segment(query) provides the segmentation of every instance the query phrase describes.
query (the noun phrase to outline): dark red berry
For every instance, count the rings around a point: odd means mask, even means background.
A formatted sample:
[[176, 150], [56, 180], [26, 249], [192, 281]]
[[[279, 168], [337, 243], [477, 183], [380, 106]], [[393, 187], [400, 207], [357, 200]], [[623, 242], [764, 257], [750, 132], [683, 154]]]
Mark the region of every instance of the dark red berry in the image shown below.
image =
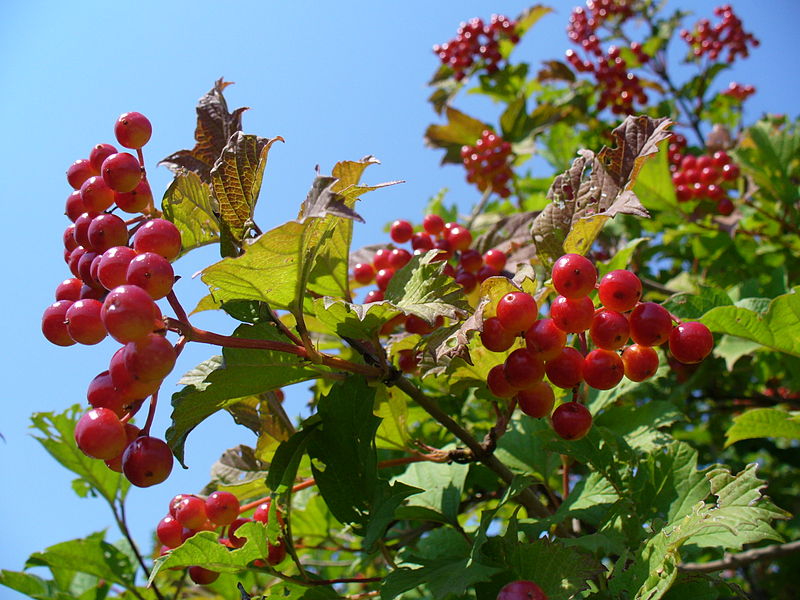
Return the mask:
[[520, 391], [516, 394], [516, 400], [522, 412], [531, 417], [538, 418], [549, 416], [553, 408], [555, 401], [555, 396], [552, 387], [545, 382], [540, 381], [527, 388]]
[[56, 345], [63, 346], [70, 346], [76, 343], [69, 334], [67, 327], [67, 319], [66, 314], [68, 310], [74, 303], [68, 300], [59, 300], [45, 309], [42, 319], [41, 329], [47, 340]]
[[594, 306], [592, 300], [587, 296], [573, 299], [562, 296], [558, 296], [553, 301], [550, 308], [550, 316], [556, 326], [563, 331], [567, 333], [579, 333], [587, 330], [591, 325], [594, 314]]
[[396, 243], [405, 243], [410, 240], [413, 234], [413, 227], [410, 222], [403, 220], [397, 220], [392, 223], [390, 230], [390, 238]]
[[632, 272], [625, 270], [615, 270], [608, 273], [601, 279], [598, 290], [598, 294], [600, 301], [606, 308], [620, 312], [626, 312], [634, 308], [641, 298], [642, 292], [642, 284], [638, 277]]
[[132, 442], [125, 450], [122, 461], [123, 465], [123, 473], [132, 484], [138, 487], [148, 487], [162, 482], [168, 477], [172, 469], [173, 457], [168, 445], [160, 439], [148, 436], [141, 436]]
[[518, 580], [506, 584], [499, 592], [496, 600], [547, 600], [547, 597], [538, 585], [528, 580]]
[[619, 355], [614, 351], [598, 348], [588, 353], [584, 360], [582, 371], [585, 382], [591, 387], [598, 389], [605, 390], [613, 388], [621, 381], [624, 374], [624, 369], [622, 361]]
[[669, 346], [671, 354], [680, 362], [686, 364], [699, 363], [710, 354], [714, 344], [713, 336], [707, 326], [698, 322], [686, 322], [674, 327], [669, 336]]
[[584, 358], [579, 351], [571, 347], [564, 347], [556, 357], [548, 361], [545, 365], [545, 371], [548, 378], [553, 385], [566, 389], [572, 388], [583, 381], [583, 373], [582, 373]]
[[515, 331], [510, 331], [503, 326], [501, 321], [496, 316], [483, 321], [483, 328], [480, 335], [483, 345], [489, 350], [495, 352], [503, 352], [509, 349], [513, 344], [517, 335]]
[[672, 329], [672, 318], [667, 310], [660, 305], [652, 302], [645, 302], [636, 306], [630, 316], [630, 329], [631, 337], [635, 343], [646, 346], [656, 346], [668, 341]]
[[586, 407], [582, 404], [578, 402], [566, 402], [555, 409], [551, 417], [551, 419], [554, 431], [562, 438], [568, 440], [577, 440], [585, 436], [591, 428], [592, 422], [592, 416]]

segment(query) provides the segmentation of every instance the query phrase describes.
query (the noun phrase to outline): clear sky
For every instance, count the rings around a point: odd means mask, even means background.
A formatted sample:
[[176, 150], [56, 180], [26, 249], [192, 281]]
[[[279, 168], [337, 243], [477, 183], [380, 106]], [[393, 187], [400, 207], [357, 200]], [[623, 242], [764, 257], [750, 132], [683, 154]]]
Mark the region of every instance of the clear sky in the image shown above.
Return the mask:
[[[529, 4], [517, 1], [401, 2], [270, 2], [262, 0], [230, 2], [77, 1], [0, 1], [0, 112], [3, 116], [0, 181], [6, 198], [2, 231], [4, 337], [0, 469], [6, 488], [0, 496], [0, 517], [4, 540], [0, 547], [0, 568], [19, 570], [30, 552], [111, 526], [112, 520], [101, 500], [77, 498], [70, 489], [71, 475], [56, 464], [28, 434], [29, 415], [36, 411], [59, 411], [76, 402], [85, 402], [86, 385], [106, 365], [117, 344], [110, 339], [94, 347], [59, 348], [46, 343], [39, 330], [42, 311], [53, 299], [54, 287], [69, 274], [62, 260], [63, 205], [69, 190], [63, 172], [98, 142], [114, 142], [112, 126], [118, 114], [133, 110], [147, 114], [154, 126], [153, 138], [145, 150], [151, 184], [158, 200], [170, 177], [156, 162], [176, 150], [193, 146], [196, 101], [220, 77], [237, 83], [225, 92], [230, 107], [251, 106], [244, 116], [244, 131], [287, 140], [271, 150], [255, 220], [265, 230], [294, 217], [318, 166], [326, 174], [336, 161], [374, 155], [384, 164], [368, 169], [365, 179], [371, 183], [401, 179], [407, 183], [368, 195], [358, 208], [368, 223], [356, 227], [354, 246], [388, 240], [382, 225], [398, 217], [420, 222], [426, 200], [444, 186], [451, 189], [450, 199], [466, 210], [479, 194], [463, 184], [463, 170], [457, 167], [438, 168], [439, 154], [423, 146], [422, 132], [436, 118], [426, 101], [426, 83], [438, 63], [430, 47], [452, 38], [460, 21], [497, 12], [513, 17]], [[800, 3], [791, 0], [733, 2], [735, 10], [763, 44], [721, 80], [755, 84], [759, 93], [747, 103], [749, 120], [766, 111], [797, 114], [800, 75], [795, 60]], [[209, 467], [226, 448], [255, 440], [224, 413], [206, 421], [189, 438], [186, 454], [190, 470], [176, 469], [166, 484], [129, 493], [129, 516], [136, 539], [149, 551], [149, 536], [175, 493], [198, 491], [208, 480]], [[557, 0], [556, 13], [541, 20], [516, 51], [515, 57], [532, 61], [561, 57], [568, 46], [564, 30], [573, 1]], [[189, 276], [218, 258], [215, 247], [181, 258], [174, 267], [184, 278], [177, 286], [178, 295], [189, 308], [203, 295], [203, 284]], [[169, 396], [179, 375], [214, 353], [214, 348], [189, 346], [166, 384], [153, 431], [162, 436], [169, 420]], [[225, 333], [233, 323], [206, 313], [197, 317], [196, 325]], [[289, 390], [288, 405], [296, 412], [307, 401], [306, 383]], [[714, 4], [705, 0], [682, 3], [709, 17]], [[484, 119], [496, 122], [496, 111], [481, 104]], [[19, 597], [6, 588], [0, 588], [0, 598]]]

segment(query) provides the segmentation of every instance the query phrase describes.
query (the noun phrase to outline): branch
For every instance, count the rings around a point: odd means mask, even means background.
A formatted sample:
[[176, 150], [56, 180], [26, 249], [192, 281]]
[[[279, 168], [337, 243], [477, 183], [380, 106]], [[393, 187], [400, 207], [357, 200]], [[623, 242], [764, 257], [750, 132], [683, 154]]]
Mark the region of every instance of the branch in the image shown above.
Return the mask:
[[678, 565], [678, 569], [683, 572], [694, 572], [706, 573], [730, 569], [736, 569], [757, 561], [772, 559], [800, 551], [800, 539], [786, 544], [777, 544], [733, 554], [725, 554], [723, 559], [702, 563], [684, 563]]

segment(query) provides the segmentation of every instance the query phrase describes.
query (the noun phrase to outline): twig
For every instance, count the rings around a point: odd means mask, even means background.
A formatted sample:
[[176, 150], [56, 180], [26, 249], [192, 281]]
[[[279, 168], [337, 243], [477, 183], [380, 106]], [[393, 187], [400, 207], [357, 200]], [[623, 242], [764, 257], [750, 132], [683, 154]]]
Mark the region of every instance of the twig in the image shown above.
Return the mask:
[[679, 570], [685, 572], [697, 572], [706, 573], [729, 569], [735, 569], [760, 560], [767, 560], [776, 558], [800, 551], [800, 539], [786, 544], [777, 544], [733, 554], [726, 554], [722, 559], [703, 563], [685, 563], [677, 565]]

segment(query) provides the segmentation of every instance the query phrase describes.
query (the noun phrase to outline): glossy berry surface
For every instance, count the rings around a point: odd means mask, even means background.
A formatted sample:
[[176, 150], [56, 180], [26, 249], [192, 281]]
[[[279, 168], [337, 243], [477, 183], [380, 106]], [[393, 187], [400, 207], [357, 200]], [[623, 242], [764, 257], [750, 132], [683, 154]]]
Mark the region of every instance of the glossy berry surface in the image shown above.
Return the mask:
[[533, 582], [528, 580], [518, 580], [509, 583], [502, 587], [495, 600], [547, 600], [547, 597], [539, 586]]
[[154, 437], [142, 436], [133, 441], [125, 450], [122, 461], [123, 465], [123, 473], [132, 484], [138, 487], [148, 487], [162, 482], [167, 479], [172, 469], [173, 463], [173, 457], [168, 445], [164, 441]]
[[120, 454], [125, 448], [126, 441], [125, 428], [113, 410], [97, 408], [90, 410], [82, 416], [76, 425], [74, 434], [76, 443], [79, 449], [88, 456], [99, 459], [110, 459]]
[[531, 295], [521, 291], [508, 293], [499, 300], [496, 309], [496, 315], [505, 328], [511, 331], [518, 332], [523, 332], [529, 329], [537, 319], [538, 313], [538, 308], [535, 300]]
[[139, 340], [130, 342], [125, 346], [124, 359], [125, 365], [130, 373], [135, 377], [144, 380], [160, 380], [166, 377], [175, 365], [176, 355], [173, 345], [163, 336], [155, 333], [150, 333]]
[[566, 389], [572, 388], [583, 381], [583, 373], [582, 373], [584, 358], [579, 351], [571, 347], [566, 347], [561, 349], [558, 356], [548, 361], [545, 365], [545, 371], [548, 378], [552, 384], [558, 387]]
[[582, 404], [578, 402], [566, 402], [556, 408], [551, 417], [553, 428], [557, 435], [567, 440], [577, 440], [585, 436], [591, 428], [592, 422], [592, 416], [586, 407]]
[[433, 214], [429, 214], [424, 217], [423, 222], [423, 227], [426, 233], [433, 235], [437, 235], [443, 231], [444, 227], [444, 220], [439, 215]]
[[586, 296], [594, 289], [597, 279], [597, 272], [591, 261], [582, 255], [574, 254], [566, 254], [559, 258], [555, 263], [552, 270], [552, 279], [555, 290], [562, 296], [569, 298], [580, 298]]
[[658, 304], [651, 302], [646, 302], [638, 304], [630, 316], [630, 329], [631, 337], [635, 343], [646, 346], [656, 346], [668, 341], [672, 329], [672, 319], [668, 311]]
[[93, 176], [99, 175], [99, 172], [93, 167], [88, 159], [80, 159], [76, 161], [68, 168], [66, 173], [68, 182], [75, 190], [79, 190], [84, 182], [89, 178]]
[[368, 263], [356, 263], [353, 269], [353, 279], [357, 282], [364, 285], [371, 284], [375, 277], [375, 270], [372, 264]]
[[129, 112], [121, 115], [117, 120], [114, 126], [114, 132], [118, 142], [124, 147], [132, 149], [138, 149], [143, 147], [150, 139], [152, 132], [152, 126], [149, 120], [143, 114], [136, 112]]
[[202, 527], [208, 518], [206, 511], [206, 503], [201, 498], [194, 496], [187, 496], [180, 501], [175, 509], [175, 517], [182, 526], [191, 529], [198, 529]]
[[161, 544], [171, 549], [181, 545], [182, 541], [182, 531], [183, 527], [180, 522], [171, 515], [168, 515], [160, 520], [156, 528], [156, 534]]
[[181, 236], [179, 231], [175, 225], [164, 219], [150, 219], [141, 227], [137, 231], [134, 237], [133, 248], [137, 253], [152, 252], [160, 255], [169, 261], [176, 259], [180, 252], [181, 246]]
[[516, 338], [516, 332], [507, 330], [497, 317], [492, 317], [484, 321], [482, 330], [480, 337], [483, 344], [488, 350], [495, 352], [503, 352], [509, 349], [513, 344]]
[[592, 300], [587, 296], [574, 299], [558, 296], [552, 301], [550, 312], [551, 319], [558, 328], [567, 333], [579, 333], [587, 330], [591, 325], [595, 310]]
[[602, 277], [598, 289], [598, 297], [605, 308], [621, 312], [626, 312], [634, 308], [641, 298], [642, 292], [642, 284], [638, 277], [632, 272], [625, 270], [613, 270]]
[[544, 375], [544, 362], [531, 353], [527, 349], [523, 348], [513, 351], [506, 359], [504, 366], [504, 371], [506, 379], [511, 386], [519, 390], [527, 388], [531, 386], [542, 379]]
[[639, 382], [643, 381], [653, 376], [657, 371], [659, 364], [659, 359], [658, 354], [654, 348], [647, 346], [642, 346], [637, 344], [633, 344], [623, 351], [621, 358], [623, 363], [625, 376], [632, 381]]
[[538, 320], [529, 328], [525, 334], [526, 345], [529, 350], [543, 360], [547, 361], [552, 359], [559, 355], [566, 343], [566, 333], [555, 325], [552, 319], [547, 318]]
[[103, 323], [111, 336], [122, 344], [142, 339], [153, 331], [156, 319], [159, 315], [160, 311], [146, 291], [134, 285], [124, 285], [113, 289], [108, 295], [103, 304], [101, 315]]
[[605, 309], [595, 313], [589, 331], [592, 342], [596, 347], [608, 350], [617, 350], [622, 348], [628, 341], [630, 332], [630, 327], [627, 319], [621, 312]]
[[165, 297], [172, 289], [175, 278], [172, 264], [160, 255], [150, 252], [144, 252], [134, 257], [130, 262], [126, 271], [126, 283], [140, 287], [146, 291], [153, 300]]
[[199, 585], [207, 585], [216, 581], [219, 577], [220, 573], [205, 568], [200, 566], [192, 566], [188, 568], [188, 575], [193, 582]]
[[137, 158], [128, 153], [123, 152], [108, 156], [103, 163], [102, 168], [102, 176], [108, 187], [117, 192], [123, 193], [133, 191], [142, 179], [142, 168]]
[[41, 328], [42, 332], [47, 340], [56, 345], [63, 346], [70, 346], [76, 343], [69, 334], [67, 327], [67, 321], [66, 314], [68, 309], [72, 306], [73, 302], [68, 300], [59, 300], [45, 309], [42, 319]]
[[680, 362], [686, 364], [699, 363], [710, 354], [714, 344], [713, 336], [707, 326], [698, 322], [685, 322], [673, 328], [669, 336], [669, 346], [671, 354]]
[[491, 368], [487, 375], [487, 386], [492, 394], [499, 398], [511, 398], [517, 393], [517, 389], [508, 382], [505, 373], [505, 364], [499, 364]]
[[227, 525], [231, 523], [238, 517], [240, 505], [238, 498], [233, 493], [222, 491], [216, 491], [209, 495], [205, 502], [206, 513], [210, 521], [217, 526]]
[[624, 370], [623, 363], [619, 355], [614, 351], [602, 349], [595, 349], [588, 353], [584, 359], [582, 371], [585, 382], [591, 387], [596, 389], [605, 390], [613, 388], [621, 381], [624, 374]]
[[101, 319], [101, 313], [102, 305], [99, 301], [92, 299], [82, 299], [73, 303], [66, 312], [67, 330], [71, 338], [80, 344], [89, 345], [93, 345], [99, 343], [106, 337], [107, 333], [105, 328]]
[[409, 241], [413, 234], [413, 227], [410, 222], [403, 220], [395, 220], [390, 227], [390, 238], [396, 243], [405, 243]]

